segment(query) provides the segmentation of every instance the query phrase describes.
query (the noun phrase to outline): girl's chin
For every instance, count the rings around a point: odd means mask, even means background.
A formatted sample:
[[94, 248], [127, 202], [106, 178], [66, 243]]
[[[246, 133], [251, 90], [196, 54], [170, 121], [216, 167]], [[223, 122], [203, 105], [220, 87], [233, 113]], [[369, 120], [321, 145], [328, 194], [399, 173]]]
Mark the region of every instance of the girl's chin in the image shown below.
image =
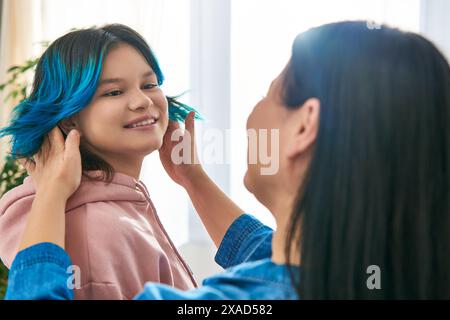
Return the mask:
[[161, 145], [159, 144], [155, 144], [150, 146], [149, 146], [145, 148], [141, 148], [143, 149], [141, 150], [143, 154], [148, 155], [154, 152], [159, 150], [161, 147]]
[[144, 144], [143, 143], [139, 144], [135, 143], [134, 145], [130, 143], [126, 148], [125, 150], [125, 154], [130, 155], [136, 154], [137, 155], [145, 156], [150, 154], [160, 149], [162, 145], [162, 139], [156, 139]]

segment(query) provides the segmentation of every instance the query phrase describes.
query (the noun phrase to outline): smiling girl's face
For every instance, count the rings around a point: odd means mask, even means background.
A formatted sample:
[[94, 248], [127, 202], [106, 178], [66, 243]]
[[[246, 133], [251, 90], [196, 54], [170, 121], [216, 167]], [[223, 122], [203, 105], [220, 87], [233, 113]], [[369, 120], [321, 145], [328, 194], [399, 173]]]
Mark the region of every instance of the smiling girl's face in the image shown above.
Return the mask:
[[115, 170], [131, 174], [132, 170], [124, 168], [140, 166], [145, 156], [160, 148], [168, 125], [168, 102], [163, 92], [158, 85], [157, 77], [143, 56], [132, 46], [125, 44], [120, 44], [109, 52], [104, 62], [102, 72], [96, 92], [90, 104], [73, 118], [71, 127], [79, 130], [83, 141], [88, 149], [101, 157], [111, 165]]

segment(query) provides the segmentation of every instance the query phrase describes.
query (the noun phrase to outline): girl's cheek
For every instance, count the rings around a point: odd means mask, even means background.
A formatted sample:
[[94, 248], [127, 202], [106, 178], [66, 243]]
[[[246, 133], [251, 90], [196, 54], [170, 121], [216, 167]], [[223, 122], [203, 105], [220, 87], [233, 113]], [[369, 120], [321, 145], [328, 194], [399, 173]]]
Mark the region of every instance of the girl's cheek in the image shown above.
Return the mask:
[[167, 98], [163, 95], [162, 99], [161, 97], [160, 105], [161, 105], [163, 110], [166, 115], [168, 114], [168, 103]]

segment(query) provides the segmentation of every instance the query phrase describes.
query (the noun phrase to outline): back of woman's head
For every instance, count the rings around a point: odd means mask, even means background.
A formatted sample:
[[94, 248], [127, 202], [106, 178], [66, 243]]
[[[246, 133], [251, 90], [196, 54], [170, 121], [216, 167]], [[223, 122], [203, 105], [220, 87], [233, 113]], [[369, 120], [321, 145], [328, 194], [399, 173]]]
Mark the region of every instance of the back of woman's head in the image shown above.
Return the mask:
[[[301, 187], [292, 218], [292, 229], [288, 238], [293, 239], [301, 224], [301, 240], [297, 244], [301, 251], [302, 262], [301, 281], [298, 286], [300, 297], [309, 298], [450, 298], [450, 88], [450, 69], [446, 60], [433, 44], [419, 35], [385, 27], [370, 30], [365, 22], [345, 22], [326, 25], [308, 31], [298, 36], [294, 43], [292, 56], [284, 81], [284, 102], [290, 108], [301, 106], [308, 98], [315, 97], [320, 100], [320, 124], [312, 160], [305, 180]], [[372, 274], [368, 268], [374, 265], [380, 268], [381, 289], [369, 289], [367, 281]]]
[[[159, 85], [163, 84], [164, 78], [156, 57], [147, 43], [137, 32], [126, 26], [117, 24], [73, 31], [55, 40], [47, 49], [41, 57], [36, 68], [32, 91], [28, 98], [19, 104], [13, 111], [11, 123], [0, 131], [0, 136], [11, 136], [11, 155], [15, 158], [29, 158], [38, 152], [46, 134], [63, 120], [75, 115], [88, 106], [94, 95], [101, 75], [103, 62], [110, 51], [122, 43], [130, 45], [140, 53], [155, 73]], [[111, 180], [114, 170], [108, 163], [88, 150], [82, 140], [80, 146], [83, 170], [100, 170], [106, 173], [107, 180]], [[169, 115], [178, 120], [194, 109], [178, 102], [174, 98], [168, 97], [169, 105]]]

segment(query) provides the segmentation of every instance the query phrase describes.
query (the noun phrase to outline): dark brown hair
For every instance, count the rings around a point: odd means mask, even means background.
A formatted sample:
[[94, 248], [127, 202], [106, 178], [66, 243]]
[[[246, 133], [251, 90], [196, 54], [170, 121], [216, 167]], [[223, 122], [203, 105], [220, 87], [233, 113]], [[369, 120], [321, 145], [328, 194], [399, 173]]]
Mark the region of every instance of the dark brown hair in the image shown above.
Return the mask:
[[[298, 108], [309, 98], [318, 98], [321, 104], [319, 130], [306, 180], [299, 191], [286, 244], [286, 255], [295, 247], [301, 251], [300, 277], [292, 277], [301, 299], [450, 299], [450, 70], [448, 62], [432, 43], [419, 35], [383, 26], [378, 29], [369, 29], [366, 22], [342, 22], [317, 27], [298, 36], [293, 45], [292, 57], [284, 80], [285, 86], [284, 100], [287, 108]], [[381, 289], [369, 290], [366, 282], [369, 277], [367, 267], [377, 265], [381, 271]], [[301, 240], [296, 237], [300, 230]]]

